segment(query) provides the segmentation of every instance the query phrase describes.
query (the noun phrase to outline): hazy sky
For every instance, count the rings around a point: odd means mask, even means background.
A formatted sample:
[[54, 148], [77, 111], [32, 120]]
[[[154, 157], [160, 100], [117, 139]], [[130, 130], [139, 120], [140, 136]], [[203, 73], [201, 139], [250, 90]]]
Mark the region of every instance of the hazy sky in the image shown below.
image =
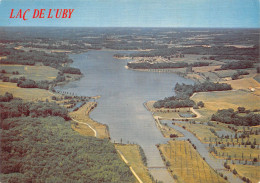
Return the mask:
[[[255, 27], [260, 28], [259, 17], [259, 6], [260, 0], [0, 0], [0, 26], [60, 26], [113, 27]], [[71, 19], [32, 19], [33, 11], [35, 8], [54, 9], [75, 9]], [[24, 11], [27, 9], [31, 9], [27, 16], [28, 20], [25, 21], [21, 19], [10, 19], [11, 9], [15, 9], [14, 14], [16, 14], [20, 8]]]

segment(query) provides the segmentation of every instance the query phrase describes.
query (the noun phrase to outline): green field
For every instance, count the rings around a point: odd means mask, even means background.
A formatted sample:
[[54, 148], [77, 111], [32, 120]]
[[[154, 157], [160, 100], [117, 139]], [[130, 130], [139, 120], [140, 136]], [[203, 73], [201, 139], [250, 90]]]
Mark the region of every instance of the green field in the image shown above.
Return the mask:
[[[36, 66], [18, 65], [8, 65], [0, 64], [0, 70], [5, 70], [11, 78], [14, 77], [18, 78], [23, 76], [27, 79], [31, 79], [35, 81], [39, 81], [46, 80], [51, 81], [55, 79], [58, 74], [59, 71], [58, 70], [51, 67], [45, 66]], [[14, 72], [15, 72], [18, 71], [19, 73], [19, 75], [11, 75], [13, 71]]]

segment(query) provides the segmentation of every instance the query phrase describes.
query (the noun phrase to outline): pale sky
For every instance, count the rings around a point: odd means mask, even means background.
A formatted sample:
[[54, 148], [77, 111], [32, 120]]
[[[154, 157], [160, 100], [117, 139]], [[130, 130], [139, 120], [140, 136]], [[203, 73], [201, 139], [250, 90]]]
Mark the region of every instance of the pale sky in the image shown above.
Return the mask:
[[[259, 4], [260, 0], [0, 0], [0, 26], [53, 26], [57, 27], [61, 26], [78, 27], [230, 27], [253, 28], [260, 28], [259, 17]], [[75, 9], [71, 19], [32, 19], [33, 11], [35, 8], [52, 9]], [[28, 20], [25, 21], [21, 19], [10, 19], [11, 9], [14, 9], [14, 14], [17, 14], [19, 9], [25, 10], [28, 9], [32, 9], [27, 14]]]

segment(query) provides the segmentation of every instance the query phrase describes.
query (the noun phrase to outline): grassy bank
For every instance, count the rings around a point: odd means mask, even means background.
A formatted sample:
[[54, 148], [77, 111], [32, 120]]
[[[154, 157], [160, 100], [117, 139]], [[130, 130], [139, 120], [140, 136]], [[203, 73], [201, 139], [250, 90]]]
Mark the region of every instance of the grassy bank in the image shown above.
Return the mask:
[[[95, 135], [95, 131], [96, 131], [96, 137], [104, 139], [110, 137], [109, 133], [108, 128], [106, 125], [99, 123], [95, 121], [89, 117], [89, 113], [96, 107], [97, 103], [95, 102], [88, 102], [76, 111], [70, 113], [70, 117], [75, 120], [76, 120], [74, 124], [72, 126], [75, 131], [77, 131], [82, 134], [86, 134], [91, 136]], [[95, 129], [94, 130], [90, 131], [91, 128]], [[88, 126], [84, 125], [84, 123], [88, 125], [90, 126]], [[94, 135], [93, 132], [93, 131], [94, 131]]]
[[133, 169], [140, 178], [142, 182], [147, 183], [152, 183], [154, 182], [150, 175], [148, 170], [146, 166], [144, 161], [142, 160], [144, 155], [142, 155], [140, 150], [140, 146], [133, 144], [115, 144], [116, 149], [122, 153], [128, 163], [127, 164], [133, 168]]

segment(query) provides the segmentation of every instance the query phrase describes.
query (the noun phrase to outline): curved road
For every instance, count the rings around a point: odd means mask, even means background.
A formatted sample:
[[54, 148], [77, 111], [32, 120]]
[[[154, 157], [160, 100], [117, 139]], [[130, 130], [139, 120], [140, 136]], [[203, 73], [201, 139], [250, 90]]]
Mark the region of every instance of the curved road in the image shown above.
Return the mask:
[[177, 126], [172, 124], [172, 121], [166, 120], [163, 122], [167, 122], [168, 126], [169, 126], [182, 133], [183, 133], [184, 137], [176, 138], [180, 140], [185, 140], [190, 139], [190, 140], [197, 148], [197, 150], [202, 157], [204, 157], [206, 162], [215, 170], [220, 170], [217, 172], [220, 172], [227, 176], [228, 177], [228, 181], [232, 183], [243, 183], [243, 181], [241, 179], [236, 176], [234, 176], [232, 172], [225, 170], [224, 165], [224, 160], [215, 159], [208, 151], [207, 144], [204, 144], [199, 141], [193, 134], [186, 130], [181, 127]]

